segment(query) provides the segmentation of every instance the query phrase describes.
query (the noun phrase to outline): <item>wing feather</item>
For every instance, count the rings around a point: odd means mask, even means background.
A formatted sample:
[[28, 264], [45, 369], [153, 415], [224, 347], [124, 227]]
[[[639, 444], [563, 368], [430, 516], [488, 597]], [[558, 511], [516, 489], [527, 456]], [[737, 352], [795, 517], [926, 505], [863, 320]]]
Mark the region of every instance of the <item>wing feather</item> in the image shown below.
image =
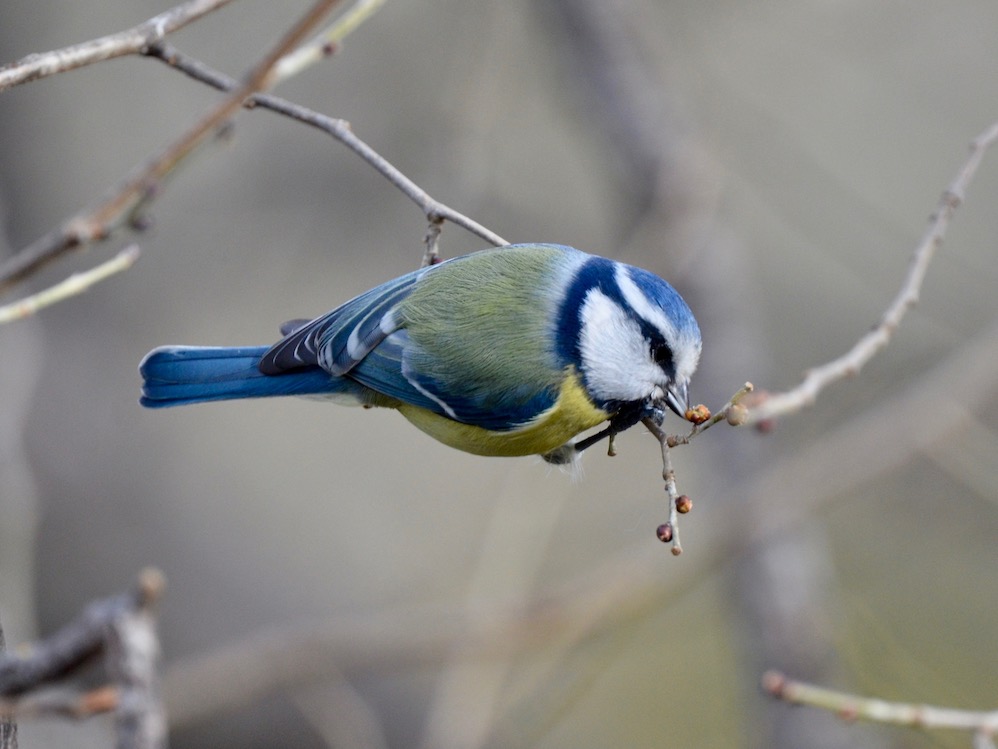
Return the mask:
[[[264, 354], [259, 367], [264, 374], [276, 374], [306, 367], [320, 367], [336, 376], [349, 378], [378, 393], [464, 423], [496, 431], [510, 430], [531, 423], [555, 405], [567, 365], [549, 343], [558, 298], [551, 288], [560, 288], [586, 255], [554, 245], [531, 245], [484, 251], [411, 272], [377, 287], [293, 331]], [[489, 301], [482, 292], [487, 287], [494, 291]]]
[[258, 366], [264, 374], [274, 375], [304, 367], [319, 366], [338, 377], [347, 373], [396, 329], [391, 309], [412, 292], [413, 286], [426, 269], [422, 269], [381, 285], [349, 301], [337, 308], [297, 328], [267, 351]]

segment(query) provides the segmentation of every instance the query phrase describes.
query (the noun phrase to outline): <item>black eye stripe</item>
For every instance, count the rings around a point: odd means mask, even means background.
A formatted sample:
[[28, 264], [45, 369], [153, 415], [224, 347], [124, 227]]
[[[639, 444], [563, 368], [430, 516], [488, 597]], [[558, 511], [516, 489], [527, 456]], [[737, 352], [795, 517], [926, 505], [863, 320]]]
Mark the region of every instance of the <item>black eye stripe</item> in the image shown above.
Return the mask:
[[655, 333], [649, 339], [650, 354], [655, 362], [671, 380], [675, 378], [675, 365], [674, 354], [672, 349], [659, 334]]
[[591, 257], [579, 268], [574, 279], [568, 288], [558, 316], [559, 326], [557, 333], [557, 349], [560, 357], [564, 363], [574, 363], [578, 368], [582, 365], [580, 349], [582, 328], [581, 310], [589, 292], [595, 290], [601, 293], [626, 310], [627, 306], [616, 284], [613, 262], [604, 258]]
[[651, 351], [653, 358], [657, 364], [664, 367], [667, 366], [671, 367], [673, 363], [673, 354], [672, 350], [667, 344], [663, 343], [653, 344], [651, 346]]

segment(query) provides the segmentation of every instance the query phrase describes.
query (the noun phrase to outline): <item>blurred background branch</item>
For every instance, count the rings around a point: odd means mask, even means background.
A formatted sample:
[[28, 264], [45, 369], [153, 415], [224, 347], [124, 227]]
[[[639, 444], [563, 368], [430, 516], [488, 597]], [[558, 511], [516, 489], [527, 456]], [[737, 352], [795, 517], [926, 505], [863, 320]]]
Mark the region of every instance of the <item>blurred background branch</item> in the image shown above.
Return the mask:
[[40, 53], [34, 53], [0, 68], [0, 93], [8, 88], [103, 61], [131, 54], [141, 54], [151, 44], [233, 1], [231, 0], [192, 0], [160, 14], [130, 29], [61, 49]]
[[811, 706], [832, 712], [846, 721], [864, 720], [926, 730], [955, 729], [971, 733], [974, 738], [974, 749], [987, 749], [994, 746], [993, 737], [998, 731], [998, 711], [983, 712], [941, 707], [890, 702], [829, 689], [794, 680], [779, 672], [770, 671], [763, 675], [763, 688], [774, 697], [790, 704]]
[[[159, 694], [159, 669], [160, 647], [152, 609], [162, 594], [165, 580], [157, 570], [145, 570], [134, 591], [91, 603], [79, 617], [45, 639], [34, 643], [27, 654], [0, 654], [0, 713], [4, 718], [50, 716], [85, 718], [103, 712], [112, 712], [115, 717], [118, 748], [123, 749], [159, 749], [166, 746], [166, 720]], [[97, 656], [102, 656], [110, 685], [80, 694], [66, 690], [54, 691], [43, 688], [53, 681], [66, 678], [81, 670]]]
[[40, 310], [88, 290], [95, 284], [131, 267], [140, 255], [139, 247], [133, 243], [124, 249], [111, 259], [85, 272], [78, 273], [51, 287], [9, 304], [0, 306], [0, 325], [35, 314]]
[[[256, 92], [267, 89], [277, 82], [276, 68], [280, 60], [295, 49], [336, 5], [339, 0], [319, 0], [247, 74], [243, 83], [196, 124], [138, 169], [97, 206], [79, 213], [65, 221], [60, 228], [48, 233], [0, 265], [0, 292], [30, 276], [66, 252], [83, 249], [95, 241], [103, 241], [127, 222], [136, 223], [136, 217], [161, 190], [163, 180], [210, 138], [218, 133], [243, 106], [245, 101]], [[161, 16], [154, 26], [159, 37], [165, 21]]]

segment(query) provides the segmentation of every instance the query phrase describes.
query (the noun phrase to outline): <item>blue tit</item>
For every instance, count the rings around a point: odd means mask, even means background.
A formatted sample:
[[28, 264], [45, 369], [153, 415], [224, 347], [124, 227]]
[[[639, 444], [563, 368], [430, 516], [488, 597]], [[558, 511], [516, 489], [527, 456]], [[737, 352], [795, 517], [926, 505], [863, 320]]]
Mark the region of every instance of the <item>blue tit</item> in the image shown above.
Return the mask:
[[[552, 463], [568, 462], [584, 447], [651, 417], [661, 424], [666, 406], [683, 418], [688, 406], [688, 384], [702, 352], [699, 327], [688, 305], [669, 284], [648, 271], [563, 246], [550, 244], [522, 244], [477, 252], [417, 270], [381, 285], [313, 320], [296, 320], [281, 326], [284, 338], [271, 347], [161, 347], [150, 352], [141, 363], [143, 406], [156, 408], [219, 400], [290, 395], [314, 396], [345, 404], [394, 408], [419, 429], [450, 447], [484, 456], [543, 455]], [[609, 425], [595, 437], [575, 443], [577, 435], [607, 421]]]

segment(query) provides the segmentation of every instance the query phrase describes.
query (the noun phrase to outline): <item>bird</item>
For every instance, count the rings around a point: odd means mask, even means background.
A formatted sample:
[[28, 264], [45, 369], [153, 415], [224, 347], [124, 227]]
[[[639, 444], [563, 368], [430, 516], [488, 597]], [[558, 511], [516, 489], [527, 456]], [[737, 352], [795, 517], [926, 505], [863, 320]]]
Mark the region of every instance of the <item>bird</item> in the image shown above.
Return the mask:
[[[414, 425], [446, 446], [481, 456], [540, 456], [554, 464], [572, 463], [583, 449], [651, 417], [661, 426], [667, 408], [686, 420], [690, 381], [699, 361], [702, 345], [700, 329], [689, 307], [673, 286], [649, 271], [559, 244], [518, 244], [477, 251], [415, 270], [378, 286], [312, 320], [293, 320], [281, 326], [282, 339], [273, 345], [243, 347], [163, 346], [150, 351], [140, 363], [143, 407], [159, 408], [222, 400], [294, 395], [321, 398], [341, 404], [394, 408]], [[606, 422], [607, 426], [597, 434], [580, 441], [579, 435]]]

